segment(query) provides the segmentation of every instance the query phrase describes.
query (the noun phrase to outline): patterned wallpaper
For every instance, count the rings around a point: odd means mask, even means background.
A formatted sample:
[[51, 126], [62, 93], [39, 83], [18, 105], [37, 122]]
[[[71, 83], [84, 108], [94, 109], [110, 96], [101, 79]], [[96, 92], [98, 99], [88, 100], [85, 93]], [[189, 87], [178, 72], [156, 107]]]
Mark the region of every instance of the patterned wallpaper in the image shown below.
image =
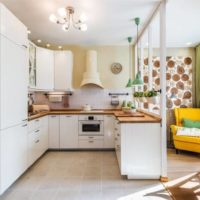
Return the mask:
[[[192, 107], [192, 58], [190, 57], [167, 57], [166, 60], [167, 71], [166, 75], [167, 85], [167, 107], [168, 109], [172, 109], [176, 107]], [[153, 57], [153, 69], [152, 73], [153, 79], [153, 86], [156, 90], [160, 89], [160, 58], [158, 57]], [[144, 78], [144, 91], [148, 90], [147, 89], [148, 81], [148, 58], [144, 58], [144, 72], [143, 70]], [[175, 94], [177, 98], [173, 100], [168, 97], [170, 97], [173, 92]], [[159, 109], [159, 105], [155, 105], [152, 109], [157, 110]], [[144, 104], [144, 108], [148, 108], [148, 104]]]

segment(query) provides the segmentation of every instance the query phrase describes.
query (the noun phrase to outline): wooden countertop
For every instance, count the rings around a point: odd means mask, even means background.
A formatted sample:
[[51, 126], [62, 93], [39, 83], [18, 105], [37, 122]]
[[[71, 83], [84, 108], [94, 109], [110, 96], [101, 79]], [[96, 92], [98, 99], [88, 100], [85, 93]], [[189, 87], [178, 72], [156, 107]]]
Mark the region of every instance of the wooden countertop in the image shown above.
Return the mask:
[[88, 115], [92, 114], [109, 115], [113, 115], [118, 119], [120, 123], [159, 123], [161, 122], [161, 118], [153, 116], [149, 114], [141, 112], [142, 111], [132, 114], [136, 116], [132, 116], [128, 114], [123, 113], [123, 111], [117, 110], [111, 110], [107, 109], [109, 110], [94, 110], [87, 112], [80, 110], [54, 110], [42, 112], [28, 117], [28, 121], [29, 121], [48, 115], [69, 115], [67, 114], [74, 115]]

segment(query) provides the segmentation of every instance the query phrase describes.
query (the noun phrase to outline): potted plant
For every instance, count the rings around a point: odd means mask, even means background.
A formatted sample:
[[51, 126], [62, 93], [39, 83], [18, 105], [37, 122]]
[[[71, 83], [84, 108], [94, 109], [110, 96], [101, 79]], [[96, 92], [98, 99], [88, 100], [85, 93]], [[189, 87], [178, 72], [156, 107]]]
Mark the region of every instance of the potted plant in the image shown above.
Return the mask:
[[148, 91], [146, 95], [147, 97], [147, 101], [148, 103], [157, 104], [159, 103], [159, 97], [156, 91], [154, 90], [150, 90], [152, 91]]

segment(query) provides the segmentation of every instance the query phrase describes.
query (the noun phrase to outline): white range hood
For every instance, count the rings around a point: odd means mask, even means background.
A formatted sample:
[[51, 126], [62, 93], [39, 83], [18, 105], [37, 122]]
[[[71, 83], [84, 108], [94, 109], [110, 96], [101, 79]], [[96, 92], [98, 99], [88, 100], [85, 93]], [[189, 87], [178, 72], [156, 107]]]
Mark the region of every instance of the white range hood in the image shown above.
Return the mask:
[[81, 83], [81, 87], [87, 85], [93, 85], [103, 88], [103, 86], [100, 80], [99, 74], [97, 70], [97, 52], [93, 50], [89, 50], [87, 53], [86, 58], [86, 72], [84, 72], [83, 77], [83, 79]]

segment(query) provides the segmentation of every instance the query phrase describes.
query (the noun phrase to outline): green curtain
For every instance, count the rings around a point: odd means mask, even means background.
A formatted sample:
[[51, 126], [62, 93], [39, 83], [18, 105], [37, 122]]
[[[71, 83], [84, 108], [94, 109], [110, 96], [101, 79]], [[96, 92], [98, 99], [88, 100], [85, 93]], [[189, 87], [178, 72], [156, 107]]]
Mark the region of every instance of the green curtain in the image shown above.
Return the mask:
[[200, 108], [200, 45], [196, 47], [196, 60], [195, 75], [195, 90], [196, 102], [195, 100], [196, 104], [196, 107]]

